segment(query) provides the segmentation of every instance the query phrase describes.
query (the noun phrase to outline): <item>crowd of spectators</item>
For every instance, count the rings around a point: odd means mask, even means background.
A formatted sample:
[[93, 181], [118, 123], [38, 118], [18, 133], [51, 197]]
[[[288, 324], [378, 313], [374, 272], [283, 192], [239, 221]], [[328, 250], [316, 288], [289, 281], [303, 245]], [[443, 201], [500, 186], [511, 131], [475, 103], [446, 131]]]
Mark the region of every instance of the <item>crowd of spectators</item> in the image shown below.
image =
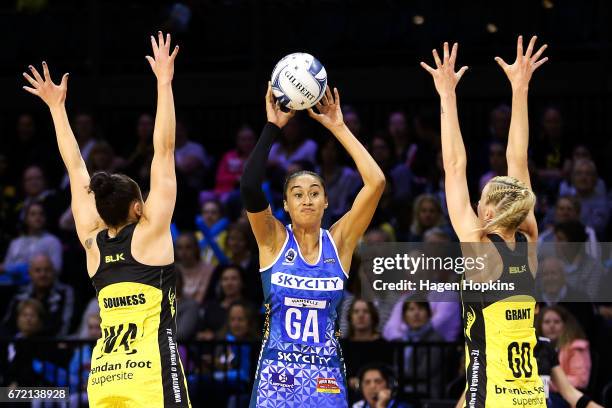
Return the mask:
[[[100, 336], [98, 311], [69, 206], [68, 182], [55, 149], [52, 129], [41, 129], [34, 116], [24, 112], [17, 119], [12, 137], [4, 138], [0, 150], [0, 295], [1, 335], [11, 343], [0, 351], [0, 379], [7, 384], [53, 384], [39, 363], [42, 359], [66, 371], [64, 382], [75, 388], [83, 362], [92, 349], [86, 345], [68, 354], [65, 343], [32, 350], [10, 339], [42, 337], [93, 339]], [[243, 405], [254, 364], [247, 356], [259, 351], [241, 342], [261, 339], [264, 311], [257, 249], [237, 191], [244, 164], [257, 139], [258, 130], [246, 124], [236, 127], [234, 147], [220, 155], [208, 153], [213, 150], [184, 119], [178, 118], [176, 136], [176, 163], [179, 191], [173, 226], [177, 272], [178, 334], [190, 386], [204, 393], [218, 379], [225, 378], [224, 386], [240, 395], [230, 403]], [[532, 183], [539, 200], [535, 212], [540, 225], [540, 259], [538, 295], [544, 307], [537, 318], [537, 332], [550, 338], [559, 351], [559, 361], [574, 386], [596, 394], [611, 379], [612, 307], [604, 302], [612, 271], [612, 255], [605, 243], [612, 237], [610, 175], [602, 174], [589, 147], [565, 132], [562, 112], [550, 106], [532, 121], [530, 160]], [[415, 397], [456, 398], [462, 392], [462, 332], [460, 298], [439, 300], [433, 293], [425, 302], [406, 293], [391, 300], [372, 301], [361, 298], [357, 258], [353, 263], [340, 321], [352, 400], [359, 400], [358, 383], [373, 374], [361, 369], [377, 362], [389, 366], [402, 381], [400, 392]], [[354, 107], [345, 106], [345, 122], [368, 149], [387, 176], [386, 188], [363, 243], [372, 244], [395, 241], [441, 243], [457, 241], [447, 215], [440, 151], [440, 137], [435, 113], [423, 111], [411, 117], [401, 110], [389, 112], [386, 127], [370, 133]], [[347, 211], [362, 181], [340, 144], [329, 135], [306, 134], [305, 117], [299, 116], [290, 121], [270, 152], [264, 189], [276, 217], [289, 223], [281, 202], [284, 176], [299, 169], [318, 171], [325, 180], [329, 203], [322, 225], [326, 229]], [[134, 118], [134, 133], [117, 146], [100, 137], [93, 113], [81, 112], [71, 117], [74, 132], [90, 172], [100, 171], [123, 172], [136, 180], [145, 193], [148, 187], [152, 148], [153, 117], [146, 113]], [[475, 198], [490, 178], [506, 173], [505, 148], [511, 110], [502, 104], [491, 110], [489, 131], [478, 145], [468, 145], [471, 172], [470, 187]], [[199, 341], [221, 340], [224, 345], [211, 349], [193, 346]], [[439, 345], [425, 352], [421, 346], [431, 343]], [[374, 375], [387, 376], [382, 368]]]

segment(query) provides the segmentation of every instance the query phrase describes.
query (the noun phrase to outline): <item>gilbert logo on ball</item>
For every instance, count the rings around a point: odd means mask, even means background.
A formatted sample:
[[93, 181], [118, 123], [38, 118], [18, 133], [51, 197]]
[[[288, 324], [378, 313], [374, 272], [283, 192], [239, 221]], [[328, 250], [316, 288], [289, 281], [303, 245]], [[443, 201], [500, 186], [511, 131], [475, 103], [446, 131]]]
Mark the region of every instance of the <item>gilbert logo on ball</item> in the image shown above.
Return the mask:
[[273, 94], [282, 106], [294, 110], [304, 110], [312, 107], [323, 97], [327, 84], [327, 74], [325, 69], [321, 63], [311, 55], [306, 53], [294, 53], [286, 56], [279, 61], [273, 70], [271, 79]]

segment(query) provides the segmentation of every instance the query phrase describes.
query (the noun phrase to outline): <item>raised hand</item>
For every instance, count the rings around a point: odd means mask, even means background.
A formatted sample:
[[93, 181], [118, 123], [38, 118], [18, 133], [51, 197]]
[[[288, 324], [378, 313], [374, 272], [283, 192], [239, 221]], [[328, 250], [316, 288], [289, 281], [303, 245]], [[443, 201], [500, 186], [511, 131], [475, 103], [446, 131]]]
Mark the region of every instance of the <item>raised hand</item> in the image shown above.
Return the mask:
[[40, 97], [49, 107], [59, 106], [64, 104], [66, 99], [68, 77], [68, 73], [64, 74], [59, 85], [57, 85], [52, 81], [47, 64], [43, 60], [42, 65], [44, 78], [41, 76], [34, 66], [30, 65], [28, 68], [30, 69], [31, 75], [26, 72], [22, 72], [24, 77], [32, 86], [23, 86], [23, 89], [30, 93]]
[[170, 34], [166, 34], [165, 40], [162, 32], [158, 30], [158, 37], [157, 42], [153, 36], [151, 36], [151, 42], [153, 53], [153, 57], [149, 56], [145, 56], [158, 80], [158, 83], [168, 83], [172, 81], [174, 72], [174, 61], [179, 50], [179, 45], [175, 46], [171, 54], [170, 53], [170, 46], [171, 38]]
[[270, 82], [268, 82], [268, 86], [265, 98], [266, 103], [266, 107], [267, 121], [274, 124], [280, 128], [284, 127], [287, 123], [295, 114], [294, 110], [287, 112], [282, 111], [280, 106], [278, 102], [274, 100], [274, 98]]
[[454, 93], [456, 86], [468, 67], [464, 66], [457, 72], [455, 72], [455, 64], [457, 53], [458, 43], [453, 44], [451, 51], [449, 55], [449, 47], [446, 41], [443, 46], [443, 60], [441, 61], [436, 48], [432, 52], [436, 66], [435, 69], [423, 62], [419, 64], [432, 75], [436, 89], [441, 96], [442, 96]]
[[339, 94], [337, 88], [334, 88], [334, 92], [333, 96], [329, 87], [327, 87], [323, 96], [316, 106], [319, 112], [318, 114], [311, 108], [308, 109], [308, 113], [310, 117], [316, 120], [328, 129], [331, 130], [334, 128], [344, 125], [343, 116], [341, 109]]
[[376, 406], [376, 408], [386, 408], [391, 398], [391, 390], [387, 388], [385, 388], [378, 392]]
[[534, 47], [538, 36], [533, 36], [530, 41], [526, 51], [523, 54], [523, 38], [519, 35], [517, 42], [517, 50], [515, 62], [511, 65], [507, 64], [501, 57], [495, 57], [496, 62], [501, 66], [510, 81], [513, 90], [523, 89], [527, 89], [529, 82], [534, 71], [547, 61], [548, 57], [540, 58], [542, 54], [547, 48], [546, 44], [543, 45], [533, 54]]

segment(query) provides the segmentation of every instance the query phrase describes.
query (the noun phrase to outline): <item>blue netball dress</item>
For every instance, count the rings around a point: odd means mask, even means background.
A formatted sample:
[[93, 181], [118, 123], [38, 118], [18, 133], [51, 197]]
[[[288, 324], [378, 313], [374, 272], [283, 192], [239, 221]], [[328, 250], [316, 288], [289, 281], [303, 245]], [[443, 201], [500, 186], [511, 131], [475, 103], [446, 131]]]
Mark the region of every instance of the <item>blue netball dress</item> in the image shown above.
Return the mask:
[[288, 226], [286, 239], [282, 249], [272, 265], [260, 271], [263, 284], [266, 312], [263, 342], [250, 407], [299, 408], [303, 407], [332, 408], [347, 406], [347, 394], [344, 363], [338, 341], [337, 320], [347, 275], [343, 270], [335, 245], [328, 230], [320, 230], [318, 260], [313, 264], [307, 263], [302, 256], [290, 226]]

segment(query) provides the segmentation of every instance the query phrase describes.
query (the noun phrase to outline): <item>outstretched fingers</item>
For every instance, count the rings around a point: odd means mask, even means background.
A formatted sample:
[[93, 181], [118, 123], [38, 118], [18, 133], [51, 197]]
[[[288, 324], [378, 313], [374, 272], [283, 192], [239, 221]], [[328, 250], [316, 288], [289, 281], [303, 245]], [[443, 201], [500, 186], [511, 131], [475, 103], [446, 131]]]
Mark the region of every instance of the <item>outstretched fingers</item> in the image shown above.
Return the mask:
[[340, 105], [340, 98], [338, 90], [335, 86], [334, 89], [335, 104]]
[[505, 69], [509, 66], [508, 65], [501, 57], [497, 56], [494, 59], [502, 69], [507, 70]]
[[31, 87], [25, 86], [21, 87], [26, 91], [34, 95], [39, 96], [39, 93], [37, 89]]
[[165, 47], [165, 44], [163, 35], [162, 31], [158, 31], [158, 44], [159, 48]]
[[547, 44], [543, 44], [538, 50], [531, 58], [531, 61], [534, 62], [538, 61], [538, 60], [542, 54], [547, 48]]
[[450, 56], [449, 61], [452, 65], [453, 67], [454, 65], [456, 60], [458, 47], [458, 44], [459, 43], [455, 42], [452, 47]]
[[174, 48], [174, 49], [171, 55], [170, 56], [170, 57], [173, 61], [176, 57], [179, 51], [179, 47], [177, 44]]
[[457, 81], [459, 81], [463, 75], [468, 69], [468, 66], [464, 66], [457, 72], [456, 77], [457, 75]]
[[48, 67], [45, 61], [42, 62], [43, 69], [43, 73], [45, 81], [49, 81], [52, 82], [49, 71]]
[[526, 58], [531, 58], [535, 44], [536, 40], [537, 40], [537, 36], [533, 35], [531, 39], [527, 48], [525, 55]]
[[67, 87], [67, 85], [69, 77], [69, 73], [65, 73], [62, 77], [62, 79], [60, 85], [62, 87]]
[[153, 70], [154, 68], [155, 62], [154, 58], [150, 56], [147, 56], [145, 57], [148, 62], [150, 65]]
[[39, 83], [26, 72], [23, 72], [23, 76], [34, 88], [38, 88], [40, 85]]
[[522, 35], [519, 35], [517, 42], [517, 52], [516, 59], [517, 61], [522, 59], [523, 55], [523, 39]]
[[432, 52], [432, 54], [434, 58], [435, 64], [436, 62], [436, 67], [439, 68], [442, 66], [442, 62], [441, 62], [440, 58], [436, 49], [433, 49]]
[[434, 75], [436, 71], [436, 70], [424, 62], [422, 60], [420, 63], [420, 66], [430, 73], [432, 75]]
[[159, 48], [154, 36], [152, 34], [150, 38], [150, 39], [154, 57], [158, 57], [157, 56], [159, 52]]
[[449, 53], [449, 47], [448, 42], [444, 42], [443, 45], [443, 60], [444, 64], [447, 64], [449, 61], [450, 56]]
[[548, 61], [548, 57], [545, 57], [543, 58], [534, 64], [534, 70], [538, 68], [543, 64]]
[[30, 65], [29, 68], [37, 82], [41, 83], [41, 84], [45, 82], [37, 70], [34, 66]]

